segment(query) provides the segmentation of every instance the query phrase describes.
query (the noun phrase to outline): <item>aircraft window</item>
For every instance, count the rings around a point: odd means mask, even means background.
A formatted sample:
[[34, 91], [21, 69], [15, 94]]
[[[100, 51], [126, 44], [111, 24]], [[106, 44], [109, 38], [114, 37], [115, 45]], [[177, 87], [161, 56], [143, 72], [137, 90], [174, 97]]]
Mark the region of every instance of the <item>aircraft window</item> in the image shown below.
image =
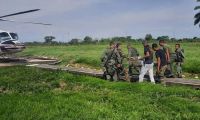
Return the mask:
[[0, 39], [3, 40], [10, 40], [11, 39], [8, 33], [4, 32], [0, 33]]
[[18, 35], [15, 33], [10, 33], [11, 37], [16, 40], [18, 40]]
[[6, 41], [1, 44], [10, 44], [14, 45], [15, 43], [11, 41]]

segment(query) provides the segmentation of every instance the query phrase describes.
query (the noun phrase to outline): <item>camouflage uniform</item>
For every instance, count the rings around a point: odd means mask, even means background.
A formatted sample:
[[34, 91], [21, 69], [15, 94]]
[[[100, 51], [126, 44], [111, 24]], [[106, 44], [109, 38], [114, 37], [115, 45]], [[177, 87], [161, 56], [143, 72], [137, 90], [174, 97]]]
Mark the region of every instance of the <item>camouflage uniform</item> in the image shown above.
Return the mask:
[[119, 59], [118, 59], [120, 64], [124, 63], [123, 62], [123, 60], [126, 56], [123, 52], [121, 48], [118, 48], [117, 51], [120, 57]]
[[118, 69], [117, 65], [120, 64], [121, 64], [122, 60], [122, 59], [117, 49], [116, 48], [114, 49], [108, 48], [103, 54], [101, 58], [102, 63], [102, 67], [104, 67], [105, 76], [107, 80], [113, 80], [117, 81], [119, 78], [118, 79], [117, 69]]
[[120, 67], [118, 67], [118, 70], [119, 78], [125, 80], [125, 81], [129, 81], [130, 83], [130, 77], [128, 72], [130, 71], [125, 67], [123, 67], [127, 65], [128, 64], [124, 64], [123, 61], [124, 58], [127, 58], [127, 55], [124, 54], [120, 48], [119, 47], [118, 51], [120, 55], [121, 58]]
[[177, 64], [175, 64], [177, 76], [180, 77], [182, 77], [182, 67], [181, 67], [184, 61], [185, 60], [183, 60], [185, 56], [184, 57], [184, 53], [183, 49], [180, 48], [175, 50], [176, 57], [175, 62]]
[[138, 49], [133, 48], [129, 48], [128, 51], [128, 56], [129, 62], [128, 60], [129, 64], [129, 74], [133, 74], [133, 70], [138, 74], [140, 71], [139, 62], [138, 58], [139, 54], [137, 50]]
[[157, 75], [157, 76], [161, 78], [165, 77], [165, 72], [168, 66], [166, 65], [160, 67], [160, 72], [155, 74]]

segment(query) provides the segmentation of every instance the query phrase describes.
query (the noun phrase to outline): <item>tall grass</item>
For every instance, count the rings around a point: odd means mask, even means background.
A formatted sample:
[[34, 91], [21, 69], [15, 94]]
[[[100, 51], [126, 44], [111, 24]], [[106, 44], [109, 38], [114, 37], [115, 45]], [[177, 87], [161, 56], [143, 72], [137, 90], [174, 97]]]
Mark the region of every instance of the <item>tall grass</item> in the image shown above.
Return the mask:
[[[99, 68], [100, 66], [100, 59], [99, 59], [103, 52], [108, 46], [99, 44], [100, 45], [84, 45], [64, 46], [27, 46], [27, 49], [21, 53], [20, 54], [20, 55], [37, 56], [43, 56], [56, 57], [63, 60], [63, 64], [74, 63], [79, 63], [86, 64], [93, 67]], [[189, 43], [183, 43], [181, 44], [185, 51], [185, 55], [186, 57], [185, 62], [183, 66], [185, 72], [200, 73], [200, 61], [199, 57], [200, 47], [200, 43], [191, 43], [187, 42]], [[132, 45], [135, 46], [139, 51], [141, 56], [142, 54], [143, 56], [143, 49], [141, 44], [137, 43], [136, 43]], [[126, 44], [123, 44], [122, 46], [124, 53], [127, 53]], [[170, 43], [170, 46], [174, 52], [174, 44]]]
[[114, 119], [118, 120], [131, 119], [180, 119], [200, 119], [200, 91], [196, 91], [185, 87], [164, 87], [160, 85], [153, 85], [149, 83], [139, 84], [135, 83], [133, 84], [121, 82], [113, 83], [92, 77], [72, 75], [61, 71], [52, 71], [20, 66], [14, 67], [0, 68], [0, 86], [1, 90], [0, 95], [0, 120], [7, 120], [15, 119], [24, 120], [28, 120], [35, 119], [33, 120], [43, 119], [47, 120], [52, 119], [70, 119], [74, 120], [81, 119], [79, 120], [92, 119]]

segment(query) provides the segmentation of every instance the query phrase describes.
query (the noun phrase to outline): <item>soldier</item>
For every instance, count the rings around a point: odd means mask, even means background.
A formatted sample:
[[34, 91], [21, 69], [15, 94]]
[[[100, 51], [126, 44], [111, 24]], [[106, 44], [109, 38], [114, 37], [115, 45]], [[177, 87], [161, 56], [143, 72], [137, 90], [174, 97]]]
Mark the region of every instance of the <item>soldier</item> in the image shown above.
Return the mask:
[[119, 79], [117, 71], [118, 68], [122, 66], [120, 64], [122, 60], [121, 61], [121, 57], [116, 47], [116, 44], [114, 42], [110, 42], [110, 46], [107, 49], [103, 54], [101, 58], [102, 64], [103, 69], [104, 67], [104, 75], [105, 79], [113, 81], [113, 80], [118, 81]]
[[128, 76], [128, 71], [124, 66], [123, 62], [124, 58], [128, 57], [123, 53], [123, 52], [121, 48], [121, 44], [119, 42], [118, 44], [117, 42], [116, 47], [121, 59], [119, 60], [121, 60], [117, 69], [117, 72], [118, 76], [120, 79], [124, 76], [125, 77], [124, 80], [129, 81], [130, 81], [129, 74]]
[[170, 48], [166, 43], [164, 40], [160, 40], [159, 42], [160, 48], [161, 49], [165, 52], [166, 55], [167, 65], [166, 73], [165, 74], [169, 77], [173, 77], [174, 76], [173, 72], [173, 68], [174, 58], [172, 54], [172, 52]]
[[139, 54], [136, 48], [132, 47], [131, 44], [128, 44], [127, 46], [128, 52], [128, 56], [129, 70], [129, 75], [132, 75], [133, 73], [133, 69], [136, 73], [140, 73], [139, 61], [138, 58]]
[[119, 60], [121, 61], [119, 61], [121, 65], [123, 63], [123, 59], [127, 57], [126, 56], [123, 52], [121, 47], [121, 43], [116, 43], [116, 48], [119, 54], [121, 59]]
[[176, 56], [175, 61], [176, 65], [175, 63], [176, 67], [176, 69], [177, 77], [181, 78], [182, 76], [182, 67], [181, 67], [184, 61], [185, 56], [184, 55], [184, 51], [180, 46], [180, 44], [176, 44], [175, 47], [175, 52]]
[[161, 49], [160, 49], [156, 43], [152, 44], [152, 47], [155, 52], [156, 59], [157, 65], [157, 69], [156, 74], [159, 79], [163, 79], [164, 78], [164, 74], [167, 68], [167, 61], [165, 52]]
[[152, 83], [155, 84], [155, 82], [153, 74], [153, 64], [154, 66], [153, 61], [153, 53], [151, 49], [147, 43], [147, 41], [145, 41], [143, 42], [144, 48], [144, 55], [143, 59], [144, 59], [143, 65], [141, 69], [141, 71], [139, 77], [139, 82], [143, 82], [144, 76], [148, 71], [149, 75], [149, 76]]

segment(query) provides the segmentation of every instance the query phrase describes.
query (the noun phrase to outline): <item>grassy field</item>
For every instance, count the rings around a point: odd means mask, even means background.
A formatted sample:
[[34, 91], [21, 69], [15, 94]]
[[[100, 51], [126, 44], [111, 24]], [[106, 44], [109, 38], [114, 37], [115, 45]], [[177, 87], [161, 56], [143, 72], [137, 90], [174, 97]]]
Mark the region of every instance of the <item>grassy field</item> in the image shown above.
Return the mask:
[[[123, 120], [128, 119], [132, 120], [139, 119], [177, 119], [200, 120], [200, 91], [191, 89], [186, 87], [181, 87], [177, 86], [171, 87], [166, 87], [158, 84], [154, 85], [150, 83], [144, 83], [140, 84], [136, 83], [132, 84], [123, 82], [109, 82], [97, 78], [66, 73], [61, 71], [54, 71], [22, 66], [17, 66], [13, 67], [0, 67], [0, 120], [10, 120], [14, 119], [21, 120], [48, 120], [57, 119], [61, 120], [64, 119], [68, 120], [104, 119], [110, 119]], [[66, 65], [70, 63], [77, 63], [86, 65], [97, 68], [100, 68], [100, 56], [107, 46], [108, 45], [88, 45], [66, 46], [49, 46], [28, 46], [23, 52], [18, 54], [21, 56], [42, 56], [55, 57], [63, 60], [62, 65]], [[199, 55], [200, 43], [183, 43], [183, 47], [187, 56], [184, 67], [184, 71], [191, 72], [200, 73], [200, 59], [198, 59]], [[139, 51], [142, 56], [142, 48], [141, 44], [135, 44], [135, 46]], [[125, 43], [123, 47], [124, 52], [127, 52]]]
[[[79, 120], [93, 119], [91, 120], [100, 119], [110, 119], [123, 120], [128, 119], [132, 120], [139, 119], [177, 119], [200, 120], [200, 91], [198, 91], [183, 87], [166, 87], [159, 85], [153, 85], [149, 83], [138, 84], [134, 84], [119, 82], [114, 83], [91, 77], [74, 75], [58, 71], [51, 71], [34, 68], [19, 66], [14, 67], [0, 68], [0, 120], [10, 120], [14, 119], [19, 120], [50, 120], [54, 119], [58, 120], [67, 119], [74, 120], [81, 119]], [[63, 53], [67, 54], [67, 50], [71, 49], [71, 54], [73, 53], [72, 48], [76, 51], [76, 45], [71, 47], [55, 47], [51, 54], [56, 55], [56, 49], [64, 49]], [[100, 46], [98, 49], [100, 53], [105, 46]], [[90, 56], [98, 56], [94, 52]], [[80, 47], [88, 50], [84, 45]], [[27, 51], [32, 49], [30, 47]], [[91, 52], [93, 50], [89, 48]]]
[[[27, 46], [27, 50], [26, 48], [20, 55], [31, 56], [41, 56], [56, 57], [62, 60], [63, 60], [63, 64], [74, 63], [79, 63], [88, 65], [94, 67], [99, 68], [100, 66], [100, 59], [99, 59], [105, 49], [106, 49], [107, 45], [78, 45], [74, 46]], [[183, 67], [185, 72], [194, 73], [200, 73], [200, 61], [199, 57], [200, 47], [200, 42], [196, 43], [191, 43], [187, 42], [189, 43], [182, 43], [182, 47], [184, 48], [186, 57], [185, 62]], [[141, 44], [139, 43], [135, 43], [134, 45], [139, 51], [141, 56], [142, 54], [143, 56], [143, 49]], [[124, 44], [122, 46], [125, 54], [126, 52], [127, 54], [126, 44]], [[171, 43], [170, 45], [173, 50], [174, 48], [174, 44]]]

